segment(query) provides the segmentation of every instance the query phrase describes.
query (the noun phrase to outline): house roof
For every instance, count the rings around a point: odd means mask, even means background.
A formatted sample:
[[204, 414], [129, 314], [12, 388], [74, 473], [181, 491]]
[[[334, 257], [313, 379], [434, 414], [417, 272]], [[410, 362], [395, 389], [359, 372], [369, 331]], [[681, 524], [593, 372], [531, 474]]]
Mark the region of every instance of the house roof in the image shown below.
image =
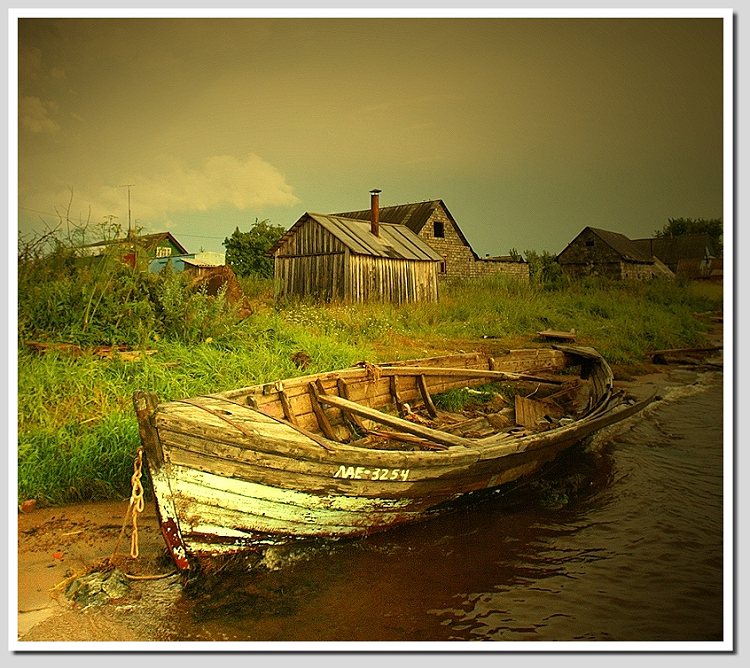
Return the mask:
[[[413, 203], [389, 206], [380, 206], [379, 211], [379, 221], [404, 225], [416, 234], [420, 232], [437, 208], [442, 208], [455, 227], [462, 241], [471, 251], [475, 259], [479, 259], [442, 199], [438, 199]], [[335, 214], [333, 215], [362, 220], [371, 220], [371, 208], [362, 210]]]
[[84, 245], [84, 248], [128, 243], [134, 240], [147, 249], [154, 249], [161, 241], [168, 240], [176, 247], [180, 254], [188, 254], [187, 249], [169, 232], [160, 232], [143, 235], [135, 235], [131, 238], [125, 237], [117, 238], [109, 240], [104, 240]]
[[631, 240], [623, 234], [593, 227], [587, 226], [568, 247], [574, 243], [587, 229], [600, 238], [603, 242], [609, 246], [625, 260], [633, 262], [649, 263], [653, 262], [651, 254], [644, 252]]
[[636, 239], [632, 241], [643, 253], [655, 256], [668, 264], [675, 264], [682, 259], [696, 259], [701, 260], [707, 257], [713, 257], [715, 254], [710, 236], [706, 234], [689, 234], [672, 237]]
[[504, 255], [500, 256], [487, 256], [479, 259], [486, 262], [517, 263], [528, 263], [525, 259], [519, 255], [518, 256], [508, 255]]
[[355, 254], [389, 258], [426, 261], [442, 261], [442, 257], [431, 248], [407, 226], [380, 221], [379, 229], [380, 235], [376, 237], [372, 234], [369, 221], [354, 219], [336, 215], [319, 214], [307, 212], [280, 238], [267, 253], [272, 254], [282, 246], [289, 237], [293, 236], [303, 223], [311, 219], [319, 224]]

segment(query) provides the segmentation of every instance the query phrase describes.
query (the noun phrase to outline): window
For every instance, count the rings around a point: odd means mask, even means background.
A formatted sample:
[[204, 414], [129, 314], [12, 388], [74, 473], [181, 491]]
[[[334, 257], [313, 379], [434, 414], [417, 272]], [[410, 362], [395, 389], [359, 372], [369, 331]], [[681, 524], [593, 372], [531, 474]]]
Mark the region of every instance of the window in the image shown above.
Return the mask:
[[171, 247], [159, 246], [156, 249], [156, 257], [158, 258], [171, 256], [172, 251]]
[[447, 273], [447, 259], [448, 258], [444, 257], [440, 264], [440, 273]]
[[444, 238], [445, 234], [444, 233], [444, 223], [441, 221], [434, 221], [433, 226], [433, 236], [436, 238]]
[[593, 247], [594, 245], [594, 240], [590, 239], [585, 241], [585, 245], [588, 247]]

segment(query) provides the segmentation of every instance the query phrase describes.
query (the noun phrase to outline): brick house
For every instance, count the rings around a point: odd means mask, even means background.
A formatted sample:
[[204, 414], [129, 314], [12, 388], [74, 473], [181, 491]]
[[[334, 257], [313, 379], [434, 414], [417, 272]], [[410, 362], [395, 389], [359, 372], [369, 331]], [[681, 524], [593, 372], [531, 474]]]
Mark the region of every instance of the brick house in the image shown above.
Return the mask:
[[623, 279], [632, 279], [639, 280], [657, 277], [673, 277], [671, 270], [660, 260], [641, 249], [631, 240], [622, 234], [588, 226], [575, 237], [556, 258], [564, 275], [574, 278], [585, 276], [599, 276], [618, 280]]
[[[442, 199], [414, 203], [380, 207], [380, 221], [406, 226], [416, 234], [441, 257], [440, 278], [475, 278], [492, 274], [502, 274], [520, 279], [529, 280], [529, 265], [521, 257], [501, 256], [483, 259], [475, 253], [453, 216]], [[369, 220], [371, 214], [370, 209], [333, 214], [352, 219]]]

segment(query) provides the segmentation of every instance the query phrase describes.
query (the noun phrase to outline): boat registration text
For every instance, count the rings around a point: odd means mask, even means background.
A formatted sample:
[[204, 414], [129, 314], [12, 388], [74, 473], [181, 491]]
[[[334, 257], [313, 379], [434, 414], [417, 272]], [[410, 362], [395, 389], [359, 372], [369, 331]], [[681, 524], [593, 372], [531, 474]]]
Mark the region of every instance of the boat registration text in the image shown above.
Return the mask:
[[367, 468], [341, 465], [334, 474], [333, 478], [352, 479], [365, 479], [381, 481], [407, 481], [411, 469]]

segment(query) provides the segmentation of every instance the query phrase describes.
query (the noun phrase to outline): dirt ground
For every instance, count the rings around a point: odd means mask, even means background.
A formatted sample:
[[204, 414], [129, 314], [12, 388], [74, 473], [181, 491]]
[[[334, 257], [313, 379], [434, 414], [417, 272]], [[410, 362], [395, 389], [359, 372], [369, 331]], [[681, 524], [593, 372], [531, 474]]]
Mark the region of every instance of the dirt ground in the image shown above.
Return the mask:
[[178, 577], [167, 555], [152, 503], [147, 502], [137, 520], [137, 558], [131, 558], [133, 526], [129, 510], [129, 499], [121, 502], [95, 502], [51, 508], [41, 508], [18, 513], [18, 641], [76, 641], [81, 642], [150, 640], [107, 613], [112, 606], [83, 606], [66, 597], [65, 590], [71, 582], [92, 570], [105, 569], [111, 564], [132, 578], [130, 592], [114, 606], [126, 610], [136, 602], [142, 601], [157, 580], [151, 580], [152, 576], [165, 576], [158, 579], [174, 584]]
[[[180, 578], [168, 557], [157, 521], [153, 502], [146, 501], [144, 510], [137, 520], [138, 558], [131, 557], [131, 540], [133, 533], [129, 499], [118, 502], [86, 503], [62, 507], [19, 510], [17, 517], [17, 649], [33, 651], [41, 642], [47, 650], [49, 643], [149, 642], [163, 639], [164, 616], [180, 596]], [[102, 565], [113, 565], [128, 577], [128, 593], [104, 605], [82, 605], [65, 596], [66, 588], [79, 577], [92, 570], [102, 570]], [[614, 370], [618, 384], [640, 399], [673, 383], [670, 374], [671, 366], [648, 364], [636, 370]], [[721, 325], [718, 323], [713, 339], [716, 345], [721, 345]], [[713, 361], [714, 368], [722, 361], [720, 357]]]

